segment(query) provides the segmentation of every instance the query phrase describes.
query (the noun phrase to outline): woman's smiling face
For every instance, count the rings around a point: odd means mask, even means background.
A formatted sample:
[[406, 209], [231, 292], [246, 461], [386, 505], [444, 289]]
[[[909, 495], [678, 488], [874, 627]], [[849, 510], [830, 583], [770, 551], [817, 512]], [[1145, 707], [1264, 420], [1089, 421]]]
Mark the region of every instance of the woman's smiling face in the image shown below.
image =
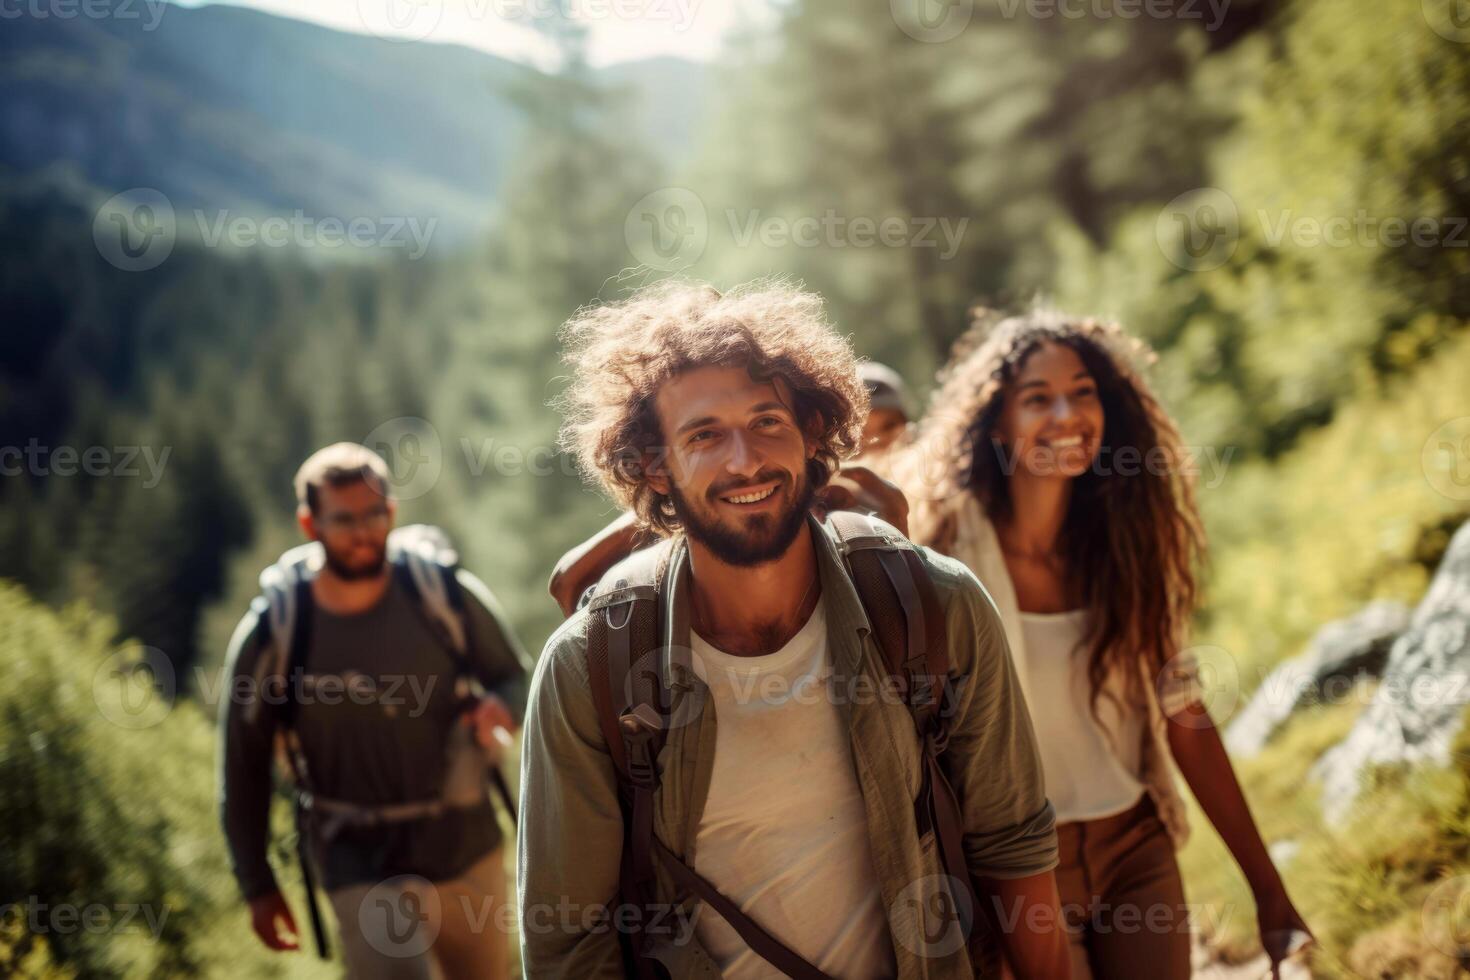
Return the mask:
[[1005, 451], [1004, 464], [1009, 475], [1021, 470], [1034, 477], [1076, 478], [1087, 470], [1097, 455], [1104, 429], [1104, 414], [1096, 381], [1075, 351], [1067, 345], [1045, 342], [1027, 356], [1005, 393], [996, 433]]

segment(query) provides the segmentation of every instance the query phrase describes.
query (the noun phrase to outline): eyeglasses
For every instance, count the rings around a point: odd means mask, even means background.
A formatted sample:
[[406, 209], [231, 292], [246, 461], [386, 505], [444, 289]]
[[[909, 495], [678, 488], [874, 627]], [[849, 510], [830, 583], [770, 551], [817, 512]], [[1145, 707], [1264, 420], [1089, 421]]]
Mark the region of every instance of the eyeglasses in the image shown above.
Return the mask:
[[322, 516], [318, 522], [326, 532], [337, 534], [350, 533], [360, 528], [366, 531], [379, 532], [386, 530], [390, 522], [390, 513], [388, 507], [380, 505], [360, 514], [345, 512], [336, 512]]

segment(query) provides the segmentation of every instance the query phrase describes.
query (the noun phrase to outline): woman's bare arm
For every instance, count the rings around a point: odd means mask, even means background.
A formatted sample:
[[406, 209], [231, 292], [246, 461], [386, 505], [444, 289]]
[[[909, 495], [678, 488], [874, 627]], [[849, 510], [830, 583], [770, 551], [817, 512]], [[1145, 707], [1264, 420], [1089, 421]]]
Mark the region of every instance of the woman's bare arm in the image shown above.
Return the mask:
[[1262, 944], [1274, 965], [1313, 938], [1310, 930], [1294, 906], [1262, 840], [1217, 729], [1204, 706], [1196, 702], [1171, 716], [1168, 723], [1168, 739], [1174, 760], [1197, 800], [1244, 873], [1255, 898]]
[[609, 568], [644, 544], [644, 534], [637, 530], [634, 512], [626, 512], [589, 539], [566, 552], [555, 565], [548, 584], [549, 591], [566, 617], [575, 610], [577, 601], [588, 586], [595, 584]]

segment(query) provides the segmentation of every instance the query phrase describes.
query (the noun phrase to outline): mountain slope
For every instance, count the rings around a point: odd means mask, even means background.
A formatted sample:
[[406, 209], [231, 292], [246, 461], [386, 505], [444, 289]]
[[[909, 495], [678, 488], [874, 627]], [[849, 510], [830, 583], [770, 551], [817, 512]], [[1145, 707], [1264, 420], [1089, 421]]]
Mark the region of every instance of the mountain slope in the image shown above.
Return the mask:
[[[494, 200], [522, 137], [523, 122], [505, 92], [534, 69], [460, 46], [397, 42], [350, 34], [242, 8], [167, 6], [151, 31], [148, 18], [19, 16], [0, 30], [0, 170], [13, 178], [39, 175], [89, 185], [103, 196], [136, 186], [162, 190], [176, 209], [251, 215], [305, 213], [310, 217], [438, 218], [440, 243], [460, 241], [483, 231], [494, 216]], [[684, 152], [702, 95], [703, 69], [692, 63], [665, 58], [606, 69], [604, 79], [628, 91], [640, 136], [660, 157]]]

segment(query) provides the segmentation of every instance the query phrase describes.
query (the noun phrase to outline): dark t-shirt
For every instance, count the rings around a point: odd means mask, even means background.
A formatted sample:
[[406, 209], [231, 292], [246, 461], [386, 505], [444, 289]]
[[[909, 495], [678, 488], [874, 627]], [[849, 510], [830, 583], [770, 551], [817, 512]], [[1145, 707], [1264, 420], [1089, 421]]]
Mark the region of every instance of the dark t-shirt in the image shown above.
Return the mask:
[[[372, 609], [346, 617], [314, 609], [302, 676], [287, 678], [297, 702], [295, 725], [313, 792], [332, 799], [371, 805], [435, 799], [441, 796], [450, 734], [458, 722], [457, 663], [409, 594], [395, 582]], [[492, 804], [452, 809], [442, 816], [367, 828], [344, 828], [319, 852], [323, 884], [328, 890], [408, 873], [439, 881], [454, 877], [500, 843], [501, 834]], [[231, 697], [223, 716], [222, 816], [238, 881], [248, 899], [276, 888], [265, 854], [272, 745], [278, 713], [267, 708], [251, 716], [244, 699]], [[518, 718], [523, 708], [526, 658], [482, 583], [460, 571], [471, 663], [482, 684], [505, 700]], [[235, 634], [229, 660], [234, 679], [255, 676], [263, 652], [252, 610]]]

